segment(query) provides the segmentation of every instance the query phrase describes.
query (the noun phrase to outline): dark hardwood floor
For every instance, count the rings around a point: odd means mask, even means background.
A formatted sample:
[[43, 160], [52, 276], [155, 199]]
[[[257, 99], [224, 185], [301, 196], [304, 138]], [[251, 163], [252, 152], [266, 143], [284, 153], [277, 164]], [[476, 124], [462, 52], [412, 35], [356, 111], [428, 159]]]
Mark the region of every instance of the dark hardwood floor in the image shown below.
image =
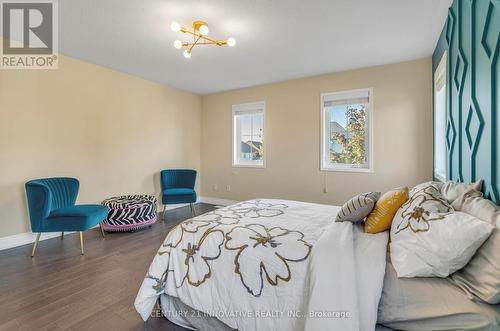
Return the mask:
[[[55, 238], [39, 242], [35, 258], [30, 257], [32, 245], [27, 245], [7, 250], [0, 251], [0, 331], [9, 330], [173, 330], [177, 331], [186, 330], [171, 323], [163, 317], [150, 318], [145, 324], [134, 309], [133, 302], [147, 270], [158, 248], [172, 227], [191, 216], [188, 206], [167, 211], [166, 222], [158, 222], [150, 228], [130, 233], [106, 233], [106, 238], [102, 238], [99, 229], [93, 229], [85, 233], [85, 255], [80, 255], [79, 240], [78, 234], [65, 235], [64, 240]], [[213, 210], [216, 206], [205, 204], [195, 204], [197, 215]]]

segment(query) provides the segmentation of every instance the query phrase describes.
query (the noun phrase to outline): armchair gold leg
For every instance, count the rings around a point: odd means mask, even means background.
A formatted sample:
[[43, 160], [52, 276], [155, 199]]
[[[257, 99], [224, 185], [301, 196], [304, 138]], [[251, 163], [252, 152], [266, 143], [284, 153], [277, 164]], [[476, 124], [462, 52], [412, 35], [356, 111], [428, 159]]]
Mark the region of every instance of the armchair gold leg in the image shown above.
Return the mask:
[[166, 205], [163, 205], [163, 210], [162, 214], [161, 221], [165, 221], [166, 215]]
[[101, 223], [100, 225], [99, 223], [99, 225], [101, 232], [103, 238], [105, 238], [105, 235], [104, 230]]
[[35, 241], [33, 247], [31, 257], [34, 257], [36, 251], [37, 245], [41, 235], [41, 233], [38, 233]]
[[193, 203], [190, 203], [191, 214], [195, 216], [196, 216], [196, 214]]
[[78, 232], [80, 233], [80, 243], [81, 251], [81, 255], [84, 255], [84, 248], [83, 233], [82, 231]]
[[61, 240], [65, 239], [64, 238], [64, 232], [61, 232]]

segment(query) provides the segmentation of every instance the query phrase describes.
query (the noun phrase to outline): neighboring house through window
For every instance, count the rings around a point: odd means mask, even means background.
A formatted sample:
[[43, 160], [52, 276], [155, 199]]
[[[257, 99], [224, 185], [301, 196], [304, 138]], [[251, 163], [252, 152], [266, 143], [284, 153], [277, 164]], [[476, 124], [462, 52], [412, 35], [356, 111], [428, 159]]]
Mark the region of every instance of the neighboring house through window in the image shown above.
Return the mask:
[[373, 172], [373, 131], [372, 126], [373, 118], [372, 95], [372, 89], [361, 89], [355, 90], [321, 94], [321, 170], [329, 171]]
[[265, 102], [256, 102], [254, 103], [240, 104], [232, 106], [233, 126], [233, 166], [252, 167], [265, 167], [264, 146], [264, 130]]

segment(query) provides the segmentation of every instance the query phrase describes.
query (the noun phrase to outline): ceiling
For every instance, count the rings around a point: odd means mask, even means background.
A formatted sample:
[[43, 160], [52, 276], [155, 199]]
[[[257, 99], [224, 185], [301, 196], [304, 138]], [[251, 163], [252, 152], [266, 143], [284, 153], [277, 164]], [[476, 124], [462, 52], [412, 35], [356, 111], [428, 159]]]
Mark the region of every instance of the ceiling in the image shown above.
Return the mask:
[[[59, 0], [59, 44], [60, 52], [80, 59], [198, 94], [205, 94], [349, 69], [422, 58], [432, 54], [452, 0], [192, 0]], [[173, 41], [183, 36], [170, 30], [170, 23], [175, 20], [186, 27], [199, 18], [209, 23], [211, 37], [223, 39], [233, 35], [238, 43], [235, 48], [204, 46], [195, 49], [191, 59], [185, 59], [181, 51], [173, 47]]]

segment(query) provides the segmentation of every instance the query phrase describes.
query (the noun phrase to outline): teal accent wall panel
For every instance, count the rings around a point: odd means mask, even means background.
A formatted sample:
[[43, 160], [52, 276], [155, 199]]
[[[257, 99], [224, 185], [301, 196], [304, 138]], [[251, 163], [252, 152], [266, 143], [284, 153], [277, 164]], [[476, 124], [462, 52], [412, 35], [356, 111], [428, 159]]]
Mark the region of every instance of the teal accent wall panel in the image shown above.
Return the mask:
[[500, 136], [497, 132], [500, 128], [500, 86], [498, 79], [500, 72], [498, 57], [500, 46], [500, 0], [455, 0], [448, 11], [448, 17], [433, 55], [433, 70], [435, 70], [443, 53], [448, 51], [447, 94], [447, 108], [448, 120], [446, 130], [446, 142], [448, 149], [448, 176], [450, 180], [470, 182], [482, 179], [486, 182], [483, 189], [486, 196], [500, 205]]

